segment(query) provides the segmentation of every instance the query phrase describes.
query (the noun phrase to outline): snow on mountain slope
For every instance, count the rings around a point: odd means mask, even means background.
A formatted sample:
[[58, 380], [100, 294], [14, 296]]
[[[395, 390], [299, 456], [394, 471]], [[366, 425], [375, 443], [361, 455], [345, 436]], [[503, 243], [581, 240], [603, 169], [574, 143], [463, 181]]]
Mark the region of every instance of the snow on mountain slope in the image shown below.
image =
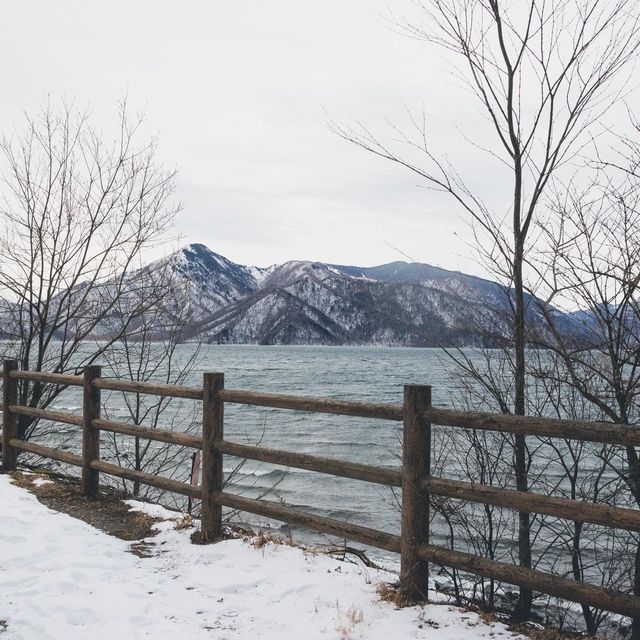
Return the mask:
[[[505, 319], [510, 293], [498, 284], [481, 278], [428, 265], [398, 262], [372, 267], [347, 266], [306, 261], [292, 261], [266, 268], [238, 264], [212, 251], [202, 244], [191, 244], [165, 258], [127, 275], [124, 284], [125, 295], [113, 317], [115, 323], [127, 316], [126, 304], [136, 305], [145, 289], [152, 291], [154, 278], [170, 276], [170, 285], [163, 301], [167, 323], [174, 317], [186, 318], [187, 325], [182, 334], [184, 338], [219, 343], [376, 345], [436, 347], [441, 346], [495, 345], [508, 329]], [[94, 312], [107, 302], [114, 285], [106, 282], [88, 298]], [[536, 301], [530, 297], [529, 326], [535, 328], [542, 325]], [[106, 336], [111, 330], [110, 317], [108, 313], [93, 335]], [[577, 323], [575, 318], [559, 314], [567, 330]], [[166, 327], [164, 318], [154, 316], [154, 325]]]
[[[191, 322], [186, 336], [216, 343], [297, 344], [424, 346], [461, 346], [493, 343], [506, 329], [503, 314], [508, 305], [508, 292], [498, 284], [484, 279], [427, 265], [398, 262], [372, 267], [347, 266], [307, 261], [291, 261], [265, 268], [237, 264], [199, 244], [191, 244], [171, 256], [163, 263], [171, 268], [178, 289], [182, 292], [182, 306], [190, 311]], [[143, 279], [152, 267], [139, 274]]]
[[[499, 286], [476, 278], [481, 284], [478, 290], [458, 292], [459, 287], [447, 285], [446, 281], [401, 282], [397, 271], [362, 269], [314, 262], [292, 261], [272, 269], [257, 291], [205, 320], [196, 331], [212, 342], [279, 344], [381, 344], [400, 346], [428, 346], [474, 344], [479, 341], [479, 325], [496, 327], [501, 323], [489, 306], [497, 301], [501, 292]], [[405, 270], [409, 281], [414, 272]]]
[[237, 264], [213, 252], [201, 244], [192, 244], [177, 252], [169, 258], [168, 262], [172, 271], [184, 285], [190, 287], [192, 299], [210, 311], [243, 298], [257, 290], [258, 282], [261, 277], [261, 270]]

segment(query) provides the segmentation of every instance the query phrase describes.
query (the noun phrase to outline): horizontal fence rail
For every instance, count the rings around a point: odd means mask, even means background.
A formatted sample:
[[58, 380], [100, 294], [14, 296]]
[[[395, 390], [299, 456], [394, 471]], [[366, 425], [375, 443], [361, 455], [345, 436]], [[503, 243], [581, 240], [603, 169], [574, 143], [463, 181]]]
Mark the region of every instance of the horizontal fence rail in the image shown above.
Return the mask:
[[28, 416], [41, 419], [83, 427], [83, 420], [82, 416], [71, 414], [69, 413], [19, 405], [9, 405], [9, 411], [15, 414]]
[[15, 438], [10, 438], [9, 445], [14, 448], [32, 453], [40, 456], [76, 466], [82, 466], [82, 456], [62, 451]]
[[101, 430], [156, 441], [199, 449], [202, 449], [202, 438], [197, 436], [155, 428], [141, 427], [143, 426], [97, 418], [92, 421], [92, 427]]
[[214, 495], [214, 500], [219, 505], [251, 513], [276, 520], [313, 529], [320, 532], [360, 542], [367, 545], [395, 552], [400, 552], [400, 537], [395, 535], [353, 524], [296, 510], [279, 504], [262, 500], [257, 500], [222, 492]]
[[23, 379], [50, 383], [58, 385], [69, 386], [83, 386], [83, 377], [79, 376], [57, 373], [29, 371], [23, 371], [15, 369], [12, 369], [10, 373], [10, 377], [16, 379]]
[[484, 577], [491, 578], [583, 604], [600, 608], [634, 618], [640, 617], [640, 598], [626, 593], [591, 585], [540, 571], [512, 565], [441, 547], [426, 545], [418, 548], [418, 555], [425, 561], [432, 562]]
[[225, 402], [248, 405], [304, 411], [397, 421], [402, 421], [403, 411], [402, 405], [356, 402], [322, 398], [303, 397], [280, 394], [271, 394], [240, 390], [225, 389], [220, 391], [220, 398]]
[[500, 432], [551, 438], [569, 439], [627, 446], [640, 446], [640, 426], [566, 420], [528, 416], [520, 416], [479, 412], [461, 411], [432, 407], [425, 413], [425, 418], [435, 424], [468, 429]]
[[387, 469], [356, 463], [343, 461], [330, 458], [278, 450], [263, 447], [240, 444], [222, 440], [215, 443], [215, 447], [224, 454], [273, 464], [319, 472], [337, 476], [397, 487], [401, 486], [401, 474], [400, 470]]
[[[429, 544], [428, 516], [431, 495], [472, 502], [636, 532], [640, 530], [640, 510], [505, 489], [432, 476], [430, 470], [430, 451], [433, 425], [630, 446], [640, 446], [640, 428], [635, 426], [460, 411], [432, 407], [430, 387], [406, 385], [403, 404], [383, 404], [224, 389], [224, 374], [206, 373], [202, 387], [149, 383], [102, 377], [99, 366], [86, 367], [82, 376], [19, 370], [16, 362], [8, 360], [3, 365], [3, 471], [15, 470], [19, 450], [82, 468], [82, 491], [89, 496], [97, 493], [100, 472], [200, 500], [202, 541], [214, 541], [222, 538], [222, 507], [241, 511], [311, 529], [401, 554], [400, 589], [412, 597], [427, 597], [429, 562], [640, 619], [640, 597], [532, 569], [500, 562], [456, 550]], [[403, 459], [401, 468], [391, 469], [321, 456], [230, 442], [224, 438], [224, 403], [403, 422]], [[244, 497], [225, 491], [222, 473], [224, 455], [402, 488], [401, 536], [294, 509], [278, 503]], [[100, 460], [100, 435], [102, 431], [202, 450], [202, 484], [198, 486]], [[202, 434], [198, 436], [157, 428], [109, 420], [99, 416], [102, 390], [190, 399], [202, 402]], [[54, 421], [82, 428], [82, 455], [43, 446], [18, 438], [18, 416]], [[18, 404], [18, 384], [31, 382], [83, 387], [83, 415]]]
[[201, 498], [201, 489], [190, 484], [175, 480], [158, 476], [138, 470], [132, 469], [126, 469], [120, 466], [98, 460], [91, 460], [88, 465], [94, 470], [103, 472], [118, 477], [133, 481], [138, 481], [157, 488], [194, 498]]
[[129, 381], [121, 379], [105, 378], [99, 378], [95, 384], [97, 389], [163, 396], [164, 397], [175, 397], [198, 400], [202, 400], [203, 396], [203, 392], [201, 388], [176, 385]]
[[595, 524], [632, 531], [640, 531], [640, 510], [624, 508], [564, 498], [544, 496], [537, 494], [499, 488], [440, 478], [431, 477], [423, 479], [421, 483], [424, 490], [436, 495], [497, 506], [530, 513], [544, 514], [574, 521]]

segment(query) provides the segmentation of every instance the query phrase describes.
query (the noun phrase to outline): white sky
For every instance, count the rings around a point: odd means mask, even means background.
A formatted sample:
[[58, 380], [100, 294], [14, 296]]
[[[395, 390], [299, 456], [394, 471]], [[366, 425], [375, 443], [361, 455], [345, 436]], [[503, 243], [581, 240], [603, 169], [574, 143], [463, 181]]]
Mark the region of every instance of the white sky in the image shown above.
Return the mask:
[[[367, 266], [404, 258], [389, 243], [419, 261], [479, 273], [464, 239], [470, 235], [460, 211], [451, 201], [419, 186], [416, 177], [341, 140], [324, 125], [326, 111], [335, 121], [352, 122], [357, 119], [384, 136], [390, 133], [385, 120], [403, 121], [404, 109], [427, 109], [436, 152], [447, 153], [469, 181], [500, 203], [500, 191], [510, 192], [484, 155], [473, 151], [462, 135], [474, 136], [484, 125], [474, 99], [454, 86], [436, 49], [393, 32], [386, 20], [389, 2], [377, 0], [328, 0], [317, 2], [288, 0], [220, 2], [128, 0], [26, 1], [5, 3], [0, 34], [2, 81], [0, 125], [4, 131], [20, 124], [22, 110], [35, 111], [51, 97], [55, 101], [65, 96], [90, 107], [100, 121], [115, 113], [117, 100], [126, 92], [133, 107], [146, 110], [149, 133], [158, 134], [162, 161], [180, 170], [178, 195], [185, 205], [178, 224], [181, 243], [202, 242], [230, 259], [247, 264], [265, 265], [290, 259], [309, 259]], [[411, 0], [396, 0], [391, 6], [398, 15], [416, 16]]]

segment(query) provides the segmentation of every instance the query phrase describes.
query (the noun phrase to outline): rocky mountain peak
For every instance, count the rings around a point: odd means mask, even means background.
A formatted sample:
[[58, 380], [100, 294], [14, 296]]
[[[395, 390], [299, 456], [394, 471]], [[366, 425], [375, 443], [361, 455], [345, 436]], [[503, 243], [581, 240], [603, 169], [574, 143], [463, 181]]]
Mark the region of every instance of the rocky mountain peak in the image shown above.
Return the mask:
[[477, 277], [424, 264], [397, 262], [372, 267], [345, 266], [314, 261], [293, 260], [267, 268], [245, 266], [234, 262], [212, 251], [203, 244], [195, 243], [175, 254], [172, 267], [191, 294], [190, 307], [196, 310], [192, 337], [214, 342], [285, 344], [381, 344], [416, 346], [476, 344], [485, 340], [476, 324], [496, 325], [495, 305], [504, 307], [505, 293], [497, 284]]

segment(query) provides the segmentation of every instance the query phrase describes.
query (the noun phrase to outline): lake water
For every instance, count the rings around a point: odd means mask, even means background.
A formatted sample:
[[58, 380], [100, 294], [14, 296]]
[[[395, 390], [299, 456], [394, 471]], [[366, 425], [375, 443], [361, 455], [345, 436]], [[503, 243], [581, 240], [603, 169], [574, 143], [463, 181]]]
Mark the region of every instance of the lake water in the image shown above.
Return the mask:
[[[227, 387], [375, 402], [402, 402], [403, 384], [432, 384], [435, 403], [448, 405], [451, 397], [446, 366], [441, 350], [369, 348], [293, 347], [208, 347], [205, 361], [207, 368], [225, 371], [225, 383]], [[349, 417], [226, 405], [225, 428], [227, 437], [239, 441], [252, 440], [252, 434], [263, 434], [261, 445], [288, 450], [332, 457], [390, 468], [399, 467], [401, 427], [399, 423]], [[298, 508], [359, 524], [392, 532], [399, 532], [399, 516], [392, 491], [379, 485], [294, 469], [283, 473], [272, 466], [249, 462], [237, 476], [236, 489], [252, 494], [269, 489], [274, 480], [282, 480], [275, 491], [285, 502]]]
[[[431, 384], [433, 404], [441, 406], [460, 406], [454, 385], [456, 367], [441, 349], [384, 348], [380, 347], [322, 347], [207, 345], [201, 347], [198, 362], [183, 384], [201, 386], [203, 372], [224, 372], [226, 388], [388, 403], [402, 402], [404, 384]], [[400, 464], [401, 424], [396, 422], [256, 407], [225, 404], [225, 439], [233, 441], [330, 457], [388, 468], [398, 468]], [[317, 473], [248, 461], [238, 470], [239, 460], [225, 455], [224, 471], [228, 475], [235, 471], [229, 491], [243, 495], [281, 501], [296, 508], [392, 533], [399, 533], [400, 517], [397, 500], [391, 489], [384, 486]], [[190, 423], [198, 433], [201, 429], [201, 402], [181, 400], [163, 415], [158, 425], [184, 431]], [[537, 446], [532, 469], [551, 487], [565, 482], [556, 452], [544, 458], [542, 448]], [[103, 402], [107, 407], [107, 419], [130, 421], [122, 393], [103, 393]], [[504, 510], [499, 535], [503, 552], [512, 549], [517, 536], [514, 513]], [[55, 403], [53, 408], [65, 411], [81, 411], [81, 388], [70, 388]], [[79, 453], [81, 442], [78, 428], [57, 425], [55, 439], [65, 438], [64, 448]], [[448, 529], [438, 515], [432, 524], [431, 539], [435, 544], [447, 544]], [[456, 546], [472, 548], [473, 539], [484, 532], [468, 530], [456, 530]], [[248, 524], [273, 527], [280, 533], [289, 532], [289, 526], [262, 520], [248, 514], [240, 514]], [[447, 451], [444, 430], [433, 428], [433, 450]], [[547, 543], [558, 549], [552, 527], [545, 529], [537, 539], [541, 549]], [[190, 461], [184, 458], [173, 476], [185, 481], [189, 478]], [[457, 477], [460, 454], [439, 472], [446, 476]], [[293, 529], [294, 537], [308, 541], [323, 540], [319, 535]], [[178, 360], [187, 360], [196, 348], [192, 345], [179, 345]], [[375, 557], [397, 564], [397, 555], [372, 550]], [[513, 451], [508, 447], [500, 454], [508, 470]], [[125, 456], [132, 454], [133, 439], [119, 436], [126, 444]], [[544, 554], [544, 565], [552, 555], [547, 547]], [[103, 457], [109, 461], [109, 447], [105, 445]], [[565, 570], [569, 556], [565, 554], [562, 563]], [[595, 553], [596, 548], [585, 550], [586, 556]], [[165, 445], [151, 443], [160, 451]], [[594, 471], [599, 461], [593, 457]], [[586, 469], [589, 465], [586, 459], [581, 463]], [[545, 492], [545, 488], [537, 487], [535, 491]]]
[[[195, 366], [184, 384], [201, 385], [203, 372], [225, 372], [225, 387], [251, 390], [364, 401], [402, 403], [403, 384], [427, 384], [432, 386], [433, 403], [448, 407], [452, 402], [451, 365], [441, 349], [350, 347], [204, 345]], [[399, 467], [401, 425], [395, 422], [225, 404], [225, 438], [234, 441], [337, 458], [390, 468]], [[233, 492], [253, 497], [268, 491], [267, 499], [280, 500], [300, 509], [395, 533], [399, 532], [399, 513], [391, 490], [383, 486], [294, 469], [286, 469], [248, 460], [233, 478]], [[80, 410], [80, 389], [70, 389], [53, 404], [57, 410]], [[119, 393], [105, 399], [111, 419], [126, 420], [128, 416]], [[182, 401], [177, 411], [178, 419], [172, 428], [179, 429], [181, 415], [186, 425], [192, 418], [192, 410], [198, 410], [201, 403]], [[75, 450], [80, 444], [74, 427], [63, 428], [68, 440], [65, 448]], [[193, 345], [180, 345], [180, 359], [187, 359], [194, 349]], [[225, 473], [231, 472], [239, 462], [235, 458], [225, 457]], [[187, 480], [189, 470], [185, 464], [181, 472], [182, 479]], [[256, 517], [242, 515], [255, 525]], [[281, 532], [288, 528], [272, 522]]]
[[[203, 372], [224, 372], [226, 388], [374, 402], [401, 403], [405, 384], [431, 385], [433, 404], [440, 406], [461, 406], [454, 383], [456, 367], [441, 349], [350, 347], [202, 345], [197, 363], [183, 384], [201, 386]], [[336, 458], [388, 468], [400, 467], [401, 425], [396, 422], [225, 404], [225, 439], [233, 441]], [[238, 469], [239, 460], [225, 455], [224, 472], [233, 475], [230, 492], [282, 502], [302, 510], [393, 533], [399, 533], [400, 517], [397, 498], [389, 488], [374, 484], [248, 461]], [[553, 527], [557, 519], [547, 518], [535, 541], [540, 568], [562, 573], [570, 571], [570, 555]], [[163, 417], [157, 426], [183, 430], [189, 425], [199, 433], [201, 429], [201, 402], [180, 400]], [[544, 447], [538, 441], [531, 473], [546, 482], [546, 489], [533, 488], [542, 493], [566, 483], [556, 450], [540, 465]], [[328, 541], [324, 536], [240, 513], [242, 521], [283, 534], [291, 533], [295, 539], [315, 543]], [[516, 514], [505, 509], [496, 535], [501, 541], [498, 549], [503, 555], [513, 553], [517, 537]], [[43, 438], [78, 454], [81, 444], [78, 427], [58, 425]], [[473, 550], [475, 541], [486, 534], [481, 511], [479, 520], [466, 529], [456, 530], [456, 548]], [[102, 394], [111, 420], [130, 421], [122, 393]], [[81, 389], [71, 388], [58, 398], [52, 408], [65, 411], [81, 412]], [[583, 557], [587, 565], [606, 552], [612, 539], [605, 528], [603, 537], [593, 537], [594, 545], [583, 548]], [[438, 514], [431, 526], [431, 542], [449, 546], [447, 525]], [[369, 556], [391, 568], [398, 567], [399, 556], [369, 548]], [[447, 465], [440, 471], [445, 476], [466, 478], [457, 466], [473, 448], [470, 444], [456, 463]], [[191, 463], [186, 456], [179, 464], [174, 477], [187, 482]], [[448, 451], [444, 431], [433, 429], [434, 450]], [[593, 456], [582, 461], [586, 473], [598, 471], [599, 460]], [[180, 345], [177, 359], [186, 361], [194, 351], [194, 345]], [[508, 446], [502, 453], [489, 452], [503, 459], [508, 469], [513, 451]], [[598, 581], [597, 561], [585, 573]], [[602, 481], [615, 481], [615, 475], [607, 469]], [[105, 445], [103, 457], [109, 461], [109, 449]], [[133, 439], [125, 440], [130, 452]], [[578, 611], [574, 625], [580, 627]], [[160, 451], [164, 445], [152, 443]]]

